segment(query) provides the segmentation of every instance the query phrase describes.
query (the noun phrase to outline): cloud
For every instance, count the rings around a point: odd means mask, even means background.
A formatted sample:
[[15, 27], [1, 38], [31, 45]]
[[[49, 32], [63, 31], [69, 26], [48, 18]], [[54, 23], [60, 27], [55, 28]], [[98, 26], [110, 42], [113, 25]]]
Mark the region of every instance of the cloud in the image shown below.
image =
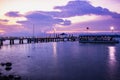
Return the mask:
[[12, 12], [8, 12], [4, 15], [10, 17], [21, 17], [23, 15], [18, 13], [20, 12], [16, 11], [10, 11]]
[[[116, 29], [120, 30], [119, 26], [120, 24], [120, 14], [119, 14], [115, 12], [111, 12], [109, 9], [100, 7], [95, 7], [92, 5], [86, 0], [78, 1], [80, 0], [69, 1], [65, 6], [56, 6], [53, 8], [58, 10], [52, 11], [35, 11], [29, 12], [25, 14], [21, 14], [17, 11], [12, 11], [5, 14], [6, 16], [15, 18], [18, 17], [18, 18], [25, 17], [26, 19], [19, 21], [16, 22], [22, 24], [23, 27], [24, 25], [24, 28], [20, 28], [20, 26], [18, 25], [6, 25], [0, 24], [0, 29], [3, 30], [9, 34], [11, 34], [11, 35], [16, 33], [16, 35], [20, 34], [20, 33], [25, 35], [26, 34], [32, 34], [33, 23], [35, 26], [35, 30], [36, 34], [40, 34], [42, 31], [44, 32], [48, 30], [48, 31], [54, 28], [51, 27], [53, 27], [57, 24], [62, 25], [62, 27], [58, 27], [55, 29], [61, 30], [72, 31], [73, 29], [78, 31], [83, 29], [83, 32], [86, 27], [90, 27], [90, 30], [109, 30], [110, 25], [111, 26], [115, 26], [116, 28]], [[72, 17], [80, 17], [80, 19], [84, 19], [85, 20], [84, 22], [80, 22], [80, 20], [78, 18], [73, 20], [74, 19], [69, 19]], [[102, 16], [101, 19], [98, 20], [91, 15], [100, 16]], [[84, 18], [81, 16], [86, 16], [84, 15], [89, 15], [87, 16], [93, 18], [89, 20], [87, 19], [89, 18]], [[8, 20], [0, 19], [0, 22], [8, 22]], [[75, 20], [78, 21], [72, 24], [70, 23]], [[105, 17], [111, 17], [109, 18], [105, 19], [107, 18]], [[86, 21], [87, 20], [89, 21]]]
[[109, 11], [109, 9], [100, 7], [95, 7], [91, 5], [88, 1], [80, 1], [76, 0], [78, 1], [72, 1], [68, 2], [68, 4], [64, 6], [57, 6], [53, 8], [56, 9], [60, 10], [60, 12], [49, 12], [47, 13], [57, 17], [70, 17], [77, 16], [88, 15], [92, 14], [99, 15], [108, 15], [113, 17], [114, 18], [120, 18], [120, 14], [117, 14], [119, 13]]
[[4, 19], [0, 19], [0, 22], [8, 22], [10, 20]]
[[[32, 11], [34, 12], [29, 12], [23, 15], [22, 16], [23, 17], [27, 18], [25, 19], [27, 20], [22, 20], [15, 22], [21, 24], [23, 25], [21, 25], [15, 24], [17, 25], [12, 24], [8, 24], [6, 23], [10, 21], [6, 19], [0, 19], [0, 30], [6, 31], [5, 32], [5, 34], [8, 35], [23, 35], [21, 34], [26, 35], [32, 35], [32, 31], [33, 25], [34, 23], [36, 34], [40, 34], [41, 31], [49, 30], [54, 29], [52, 28], [56, 25], [54, 24], [65, 25], [70, 25], [71, 23], [72, 22], [68, 20], [64, 20], [60, 18], [54, 17], [45, 13], [41, 13], [40, 11]], [[13, 18], [20, 17], [21, 19], [21, 13], [20, 15], [19, 12], [15, 11], [17, 12], [9, 12], [4, 15], [6, 15], [10, 17], [15, 17]]]
[[30, 12], [23, 17], [27, 18], [27, 21], [19, 21], [16, 23], [20, 23], [24, 25], [31, 24], [35, 24], [40, 26], [38, 27], [48, 27], [49, 26], [50, 27], [56, 24], [63, 25], [69, 25], [72, 23], [68, 20], [64, 20], [59, 18], [51, 17], [53, 16], [46, 14], [48, 13], [43, 13], [39, 11], [33, 11], [35, 12]]

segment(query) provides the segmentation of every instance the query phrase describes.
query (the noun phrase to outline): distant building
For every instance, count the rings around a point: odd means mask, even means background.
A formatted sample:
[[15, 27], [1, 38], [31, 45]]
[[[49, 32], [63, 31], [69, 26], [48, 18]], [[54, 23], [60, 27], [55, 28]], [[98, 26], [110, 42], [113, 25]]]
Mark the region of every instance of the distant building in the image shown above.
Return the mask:
[[68, 36], [69, 35], [65, 33], [61, 33], [59, 36], [60, 38], [64, 38]]

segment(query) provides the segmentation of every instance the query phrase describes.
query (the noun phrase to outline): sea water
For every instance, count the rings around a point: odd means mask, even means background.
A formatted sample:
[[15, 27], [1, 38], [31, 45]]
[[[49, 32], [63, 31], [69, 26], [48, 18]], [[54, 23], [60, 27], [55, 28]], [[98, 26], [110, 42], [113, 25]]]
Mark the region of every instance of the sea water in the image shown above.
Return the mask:
[[85, 43], [87, 44], [80, 43], [77, 41], [75, 42], [55, 42], [41, 43], [21, 44], [10, 45], [6, 44], [0, 47], [0, 62], [11, 62], [12, 64], [12, 70], [10, 71], [6, 71], [1, 67], [0, 66], [0, 71], [5, 74], [7, 75], [10, 74], [19, 75], [21, 76], [23, 80], [120, 80], [120, 44], [93, 44]]

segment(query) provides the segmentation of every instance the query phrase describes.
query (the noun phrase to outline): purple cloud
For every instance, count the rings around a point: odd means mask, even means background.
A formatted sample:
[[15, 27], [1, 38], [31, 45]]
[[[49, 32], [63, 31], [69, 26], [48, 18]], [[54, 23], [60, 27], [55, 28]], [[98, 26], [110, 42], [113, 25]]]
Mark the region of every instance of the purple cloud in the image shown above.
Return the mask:
[[46, 14], [47, 13], [42, 13], [38, 11], [34, 11], [36, 12], [31, 12], [31, 13], [24, 16], [25, 17], [27, 18], [27, 21], [18, 21], [18, 23], [20, 23], [24, 25], [32, 23], [33, 24], [39, 25], [40, 28], [40, 26], [43, 27], [47, 27], [45, 26], [49, 27], [47, 26], [53, 26], [55, 24], [65, 25], [69, 25], [72, 23], [68, 20], [64, 20], [59, 18], [55, 18], [50, 15]]
[[8, 22], [10, 20], [4, 19], [0, 19], [0, 22]]
[[[120, 30], [119, 26], [120, 24], [120, 14], [117, 14], [119, 13], [108, 11], [110, 10], [105, 8], [99, 7], [95, 7], [88, 2], [86, 1], [80, 1], [76, 0], [78, 1], [70, 1], [67, 5], [63, 6], [57, 6], [53, 8], [56, 9], [61, 10], [59, 11], [35, 11], [28, 13], [30, 14], [22, 15], [18, 13], [20, 12], [15, 11], [14, 13], [13, 11], [11, 12], [6, 13], [5, 15], [11, 17], [21, 17], [21, 16], [26, 18], [28, 20], [24, 21], [17, 21], [17, 23], [23, 24], [21, 25], [25, 27], [23, 28], [21, 28], [21, 30], [16, 27], [17, 25], [14, 27], [9, 28], [7, 27], [6, 29], [6, 26], [11, 26], [9, 25], [1, 25], [0, 23], [0, 26], [4, 26], [0, 28], [4, 30], [10, 34], [14, 33], [23, 34], [28, 34], [28, 35], [32, 33], [32, 27], [33, 25], [31, 24], [34, 24], [36, 28], [35, 27], [36, 33], [40, 34], [40, 30], [42, 33], [42, 29], [43, 31], [47, 30], [52, 29], [51, 26], [52, 28], [55, 24], [64, 25], [69, 25], [69, 27], [64, 27], [63, 29], [65, 30], [69, 30], [67, 31], [75, 29], [77, 30], [81, 30], [81, 26], [84, 29], [86, 29], [86, 27], [89, 27], [91, 31], [92, 30], [109, 30], [110, 25], [111, 26], [115, 26], [115, 29]], [[107, 17], [110, 16], [112, 16], [109, 19], [95, 20], [85, 22], [75, 23], [71, 25], [71, 21], [62, 19], [65, 18], [77, 16], [89, 15], [91, 14], [105, 16], [101, 18]], [[6, 22], [9, 20], [2, 20], [0, 19], [1, 22]], [[12, 31], [9, 30], [13, 29], [12, 30]], [[62, 30], [62, 28], [60, 29]], [[18, 32], [19, 31], [21, 32]]]
[[88, 1], [80, 1], [76, 0], [78, 1], [70, 1], [67, 5], [63, 6], [57, 6], [53, 8], [56, 9], [61, 10], [61, 12], [48, 12], [48, 14], [50, 14], [54, 16], [61, 17], [69, 17], [76, 16], [87, 15], [91, 14], [100, 15], [108, 15], [113, 17], [114, 18], [120, 18], [120, 14], [116, 13], [117, 12], [112, 12], [105, 8], [99, 7], [95, 7], [91, 5]]
[[20, 12], [16, 11], [12, 11], [7, 13], [6, 12], [5, 16], [12, 17], [21, 17], [22, 15], [18, 13]]
[[61, 25], [70, 25], [71, 23], [71, 21], [69, 20], [65, 20], [63, 24]]

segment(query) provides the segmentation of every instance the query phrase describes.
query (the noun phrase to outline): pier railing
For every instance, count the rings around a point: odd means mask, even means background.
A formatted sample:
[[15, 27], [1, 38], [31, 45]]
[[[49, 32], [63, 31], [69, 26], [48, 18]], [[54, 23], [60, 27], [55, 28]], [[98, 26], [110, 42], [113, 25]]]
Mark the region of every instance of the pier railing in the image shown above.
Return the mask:
[[65, 41], [77, 41], [78, 39], [78, 37], [74, 36], [70, 36], [68, 37], [33, 37], [35, 38], [31, 37], [0, 37], [0, 46], [3, 45], [6, 40], [8, 40], [10, 45], [11, 45], [15, 44], [15, 40], [18, 40], [19, 42], [19, 44], [23, 44], [26, 42], [24, 42], [26, 39], [27, 43], [32, 43], [45, 42], [52, 42]]

